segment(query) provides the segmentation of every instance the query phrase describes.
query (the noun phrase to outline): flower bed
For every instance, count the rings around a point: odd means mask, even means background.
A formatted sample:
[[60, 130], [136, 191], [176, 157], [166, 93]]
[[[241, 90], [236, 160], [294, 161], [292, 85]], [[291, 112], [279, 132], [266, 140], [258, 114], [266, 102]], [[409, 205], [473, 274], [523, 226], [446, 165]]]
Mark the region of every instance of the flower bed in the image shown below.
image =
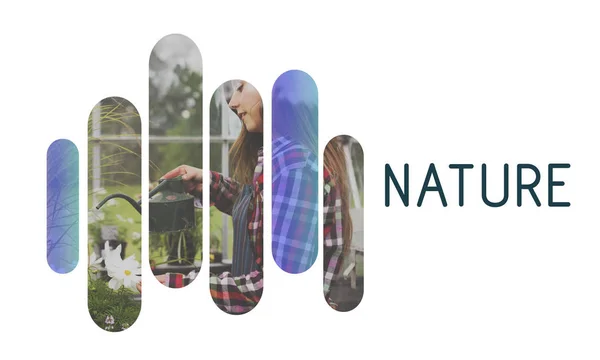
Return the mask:
[[134, 254], [124, 259], [121, 256], [121, 244], [112, 250], [107, 240], [99, 258], [95, 253], [91, 254], [88, 270], [88, 310], [94, 322], [101, 328], [107, 331], [116, 332], [124, 330], [131, 326], [138, 318], [142, 303], [135, 298], [140, 294], [137, 287], [141, 280], [141, 267]]

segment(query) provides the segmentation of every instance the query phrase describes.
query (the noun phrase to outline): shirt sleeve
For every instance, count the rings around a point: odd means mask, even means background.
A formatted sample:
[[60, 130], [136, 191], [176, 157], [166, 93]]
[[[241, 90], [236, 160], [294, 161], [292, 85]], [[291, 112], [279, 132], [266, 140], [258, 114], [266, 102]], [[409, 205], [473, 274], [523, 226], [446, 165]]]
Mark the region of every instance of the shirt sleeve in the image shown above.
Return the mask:
[[284, 170], [273, 180], [272, 207], [272, 250], [275, 261], [281, 269], [289, 273], [301, 273], [309, 269], [315, 263], [318, 250], [318, 177], [316, 172], [306, 165], [302, 167]]
[[[210, 171], [210, 206], [214, 205], [217, 209], [226, 214], [231, 215], [233, 206], [241, 188], [241, 184], [233, 179], [215, 171]], [[201, 198], [196, 196], [195, 206], [201, 207]]]
[[219, 275], [210, 275], [210, 291], [214, 302], [220, 309], [228, 313], [235, 314], [241, 314], [246, 313], [253, 309], [260, 300], [263, 290], [263, 276], [262, 271], [257, 270], [245, 275], [234, 277], [228, 271]]
[[[261, 299], [263, 287], [263, 276], [261, 271], [258, 270], [246, 275], [234, 277], [228, 272], [217, 275], [210, 275], [210, 291], [214, 302], [220, 309], [228, 313], [235, 314], [241, 314], [246, 313], [253, 309]], [[187, 275], [180, 273], [166, 273], [165, 285], [171, 288], [181, 288], [186, 286], [193, 281], [197, 274], [194, 270]]]
[[330, 298], [331, 287], [334, 276], [338, 273], [343, 261], [343, 249], [342, 212], [342, 204], [336, 188], [331, 184], [325, 184], [323, 204], [324, 211], [323, 218], [323, 229], [324, 233], [323, 237], [324, 253], [324, 266], [323, 289], [325, 298], [332, 308], [337, 308], [337, 304]]
[[192, 271], [186, 275], [181, 273], [165, 273], [165, 285], [171, 288], [181, 288], [186, 286], [194, 280], [197, 275], [197, 271]]

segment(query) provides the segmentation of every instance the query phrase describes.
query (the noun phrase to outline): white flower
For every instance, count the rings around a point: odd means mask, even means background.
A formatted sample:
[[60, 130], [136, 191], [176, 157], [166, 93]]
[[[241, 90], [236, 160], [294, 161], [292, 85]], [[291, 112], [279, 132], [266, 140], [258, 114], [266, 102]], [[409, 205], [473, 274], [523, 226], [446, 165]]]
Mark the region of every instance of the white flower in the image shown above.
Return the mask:
[[132, 234], [132, 238], [135, 240], [139, 239], [141, 238], [141, 234], [137, 232], [133, 232]]
[[105, 262], [105, 266], [108, 266], [108, 263], [117, 263], [121, 261], [122, 261], [120, 254], [121, 252], [121, 245], [118, 245], [116, 249], [111, 250], [108, 241], [106, 241], [105, 244], [104, 248], [101, 252], [102, 258], [103, 258]]
[[128, 218], [128, 222], [132, 224], [134, 223], [134, 220], [132, 218]]
[[112, 278], [111, 279], [108, 284], [111, 289], [116, 290], [123, 286], [129, 288], [136, 289], [136, 285], [142, 280], [140, 275], [141, 269], [140, 264], [135, 259], [133, 255], [120, 262], [112, 262], [107, 268], [108, 275]]
[[138, 261], [136, 261], [134, 255], [122, 260], [120, 256], [121, 247], [118, 245], [117, 249], [108, 251], [108, 257], [105, 257], [105, 263], [108, 275], [112, 278], [111, 279], [108, 284], [111, 289], [116, 290], [123, 286], [129, 288], [136, 289], [136, 285], [141, 281], [141, 267]]
[[115, 322], [114, 318], [112, 315], [108, 315], [105, 320], [105, 325], [106, 323], [105, 330], [113, 330], [114, 326], [113, 326]]
[[119, 214], [117, 214], [116, 217], [121, 221], [125, 221], [124, 217]]
[[122, 286], [131, 288], [135, 290], [136, 288], [136, 284], [141, 281], [141, 266], [135, 259], [135, 255], [133, 255], [124, 260], [121, 257], [121, 245], [119, 245], [113, 250], [110, 249], [108, 241], [105, 244], [104, 250], [102, 250], [102, 255], [104, 259], [107, 273], [111, 279], [108, 285], [111, 289], [116, 290]]
[[107, 201], [106, 205], [109, 206], [115, 206], [117, 205], [117, 201], [115, 199], [111, 199]]

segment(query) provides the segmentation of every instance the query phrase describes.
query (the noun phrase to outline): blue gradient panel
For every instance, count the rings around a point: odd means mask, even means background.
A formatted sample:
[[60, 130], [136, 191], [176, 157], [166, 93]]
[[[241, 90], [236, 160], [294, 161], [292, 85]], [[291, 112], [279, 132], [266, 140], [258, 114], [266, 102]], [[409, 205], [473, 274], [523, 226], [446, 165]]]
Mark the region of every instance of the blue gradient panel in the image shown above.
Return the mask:
[[62, 274], [68, 273], [75, 269], [78, 263], [79, 253], [79, 157], [77, 146], [67, 139], [60, 139], [53, 142], [49, 147], [47, 153], [47, 262], [51, 269], [57, 273]]
[[276, 81], [272, 91], [272, 253], [275, 261], [282, 270], [295, 274], [305, 272], [315, 263], [318, 252], [319, 217], [318, 198], [320, 192], [318, 188], [319, 179], [318, 112], [318, 93], [316, 83], [307, 73], [297, 70], [284, 72]]

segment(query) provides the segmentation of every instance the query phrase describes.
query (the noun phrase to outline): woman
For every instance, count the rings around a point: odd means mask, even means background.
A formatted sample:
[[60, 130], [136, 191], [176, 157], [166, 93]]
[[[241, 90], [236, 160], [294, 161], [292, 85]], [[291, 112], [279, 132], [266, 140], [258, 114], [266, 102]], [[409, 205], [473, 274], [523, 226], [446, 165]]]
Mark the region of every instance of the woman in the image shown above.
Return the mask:
[[[284, 93], [275, 90], [273, 112], [286, 117], [286, 126], [273, 125], [273, 236], [273, 255], [277, 264], [286, 271], [296, 273], [306, 270], [314, 263], [317, 253], [317, 240], [312, 241], [317, 230], [318, 206], [310, 195], [316, 193], [318, 164], [315, 122], [316, 109], [304, 103], [292, 103]], [[263, 177], [262, 166], [262, 133], [263, 129], [262, 106], [258, 92], [250, 84], [241, 82], [229, 104], [238, 115], [244, 124], [240, 135], [230, 152], [233, 174], [231, 179], [211, 171], [210, 200], [219, 210], [234, 216], [234, 224], [239, 224], [241, 216], [236, 217], [240, 212], [233, 210], [244, 197], [240, 197], [241, 189], [253, 184], [254, 195], [246, 223], [248, 227], [240, 226], [234, 228], [234, 243], [242, 242], [244, 238], [238, 234], [248, 229], [253, 261], [236, 261], [236, 250], [232, 264], [232, 271], [210, 278], [211, 293], [216, 304], [225, 312], [241, 314], [250, 311], [261, 298], [263, 286], [262, 259], [262, 200]], [[347, 178], [344, 155], [337, 141], [332, 141], [325, 147], [323, 176], [324, 238], [324, 270], [323, 287], [325, 298], [331, 307], [337, 308], [336, 302], [330, 296], [331, 285], [335, 275], [340, 271], [343, 255], [351, 242], [352, 225], [349, 213]], [[198, 169], [183, 165], [165, 174], [164, 179], [183, 175], [187, 191], [200, 199], [202, 188], [202, 171]], [[181, 287], [193, 279], [195, 272], [185, 276], [178, 274], [168, 274], [158, 277], [161, 282], [171, 287]], [[255, 150], [258, 155], [255, 159], [249, 156]], [[236, 249], [245, 248], [239, 244], [233, 244]], [[285, 221], [292, 215], [293, 221]], [[299, 247], [293, 244], [305, 243]], [[254, 266], [247, 269], [250, 262]]]
[[[253, 309], [262, 297], [263, 235], [263, 198], [263, 107], [261, 98], [257, 90], [250, 84], [241, 80], [237, 85], [228, 105], [241, 120], [243, 124], [240, 134], [230, 150], [230, 161], [233, 171], [232, 177], [226, 177], [217, 172], [210, 171], [210, 203], [222, 212], [232, 216], [234, 227], [234, 252], [231, 271], [210, 277], [210, 287], [212, 298], [220, 309], [231, 314], [243, 314]], [[195, 205], [201, 208], [202, 192], [202, 170], [186, 165], [181, 165], [162, 176], [166, 179], [181, 176], [187, 192], [195, 196]], [[170, 287], [183, 287], [196, 277], [196, 271], [187, 275], [172, 273], [156, 276], [160, 282]]]

